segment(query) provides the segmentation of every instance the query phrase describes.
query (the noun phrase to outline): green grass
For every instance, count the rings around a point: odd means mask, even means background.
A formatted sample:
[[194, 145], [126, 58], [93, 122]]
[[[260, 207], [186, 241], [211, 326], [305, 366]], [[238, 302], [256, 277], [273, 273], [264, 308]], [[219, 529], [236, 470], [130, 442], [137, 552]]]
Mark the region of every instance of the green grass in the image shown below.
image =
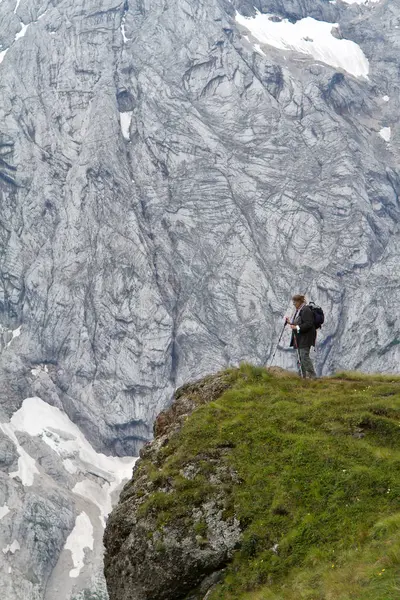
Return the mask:
[[[153, 480], [168, 481], [173, 491], [154, 493], [141, 508], [142, 513], [155, 511], [159, 528], [176, 519], [185, 519], [189, 524], [191, 510], [217, 491], [208, 479], [213, 467], [213, 458], [225, 461], [238, 475], [237, 483], [226, 482], [226, 517], [235, 515], [243, 529], [243, 540], [226, 572], [225, 578], [213, 592], [209, 600], [394, 600], [400, 597], [400, 376], [369, 376], [358, 373], [344, 373], [314, 381], [290, 377], [277, 377], [260, 368], [244, 365], [239, 369], [226, 372], [232, 386], [217, 400], [199, 407], [164, 449]], [[182, 468], [190, 462], [197, 465], [197, 474], [191, 481], [182, 476]], [[206, 542], [206, 527], [202, 523], [193, 526]], [[155, 469], [153, 464], [143, 468]]]

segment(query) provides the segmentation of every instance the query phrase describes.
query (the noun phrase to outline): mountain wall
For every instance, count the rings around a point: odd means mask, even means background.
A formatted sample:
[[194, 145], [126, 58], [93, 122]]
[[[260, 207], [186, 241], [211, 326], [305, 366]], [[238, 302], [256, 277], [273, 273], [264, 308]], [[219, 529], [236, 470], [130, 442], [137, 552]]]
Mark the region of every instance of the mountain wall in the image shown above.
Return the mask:
[[[326, 373], [345, 367], [372, 371], [397, 372], [400, 357], [398, 296], [399, 264], [399, 80], [400, 8], [398, 0], [355, 4], [322, 1], [171, 0], [75, 0], [2, 0], [0, 7], [0, 422], [6, 427], [27, 398], [38, 398], [63, 412], [82, 431], [96, 453], [136, 457], [143, 443], [151, 438], [153, 418], [170, 403], [176, 386], [243, 360], [263, 365], [272, 354], [293, 292], [305, 292], [324, 307], [327, 317], [315, 357], [319, 372]], [[12, 506], [17, 490], [26, 505], [29, 491], [13, 477], [19, 446], [30, 455], [28, 438], [8, 431], [2, 439], [6, 458], [2, 465], [0, 506]], [[19, 592], [20, 582], [7, 600], [42, 598], [52, 569], [35, 570], [36, 592]], [[0, 520], [5, 548], [24, 541], [9, 529], [21, 516], [16, 508]], [[53, 551], [58, 557], [79, 513], [68, 494], [64, 533]], [[295, 367], [286, 334], [275, 359], [280, 366]]]
[[[337, 24], [335, 36], [356, 43], [368, 62], [368, 74], [355, 77], [353, 67], [336, 69], [306, 53], [261, 44], [261, 53], [255, 49], [255, 40], [234, 15], [255, 16], [254, 2], [137, 0], [120, 4], [111, 2], [44, 2], [3, 0], [0, 6], [1, 80], [0, 85], [1, 135], [0, 314], [4, 340], [21, 331], [1, 352], [1, 405], [9, 416], [36, 385], [29, 368], [48, 364], [50, 381], [69, 415], [74, 414], [94, 445], [111, 452], [134, 454], [151, 433], [151, 420], [168, 402], [175, 387], [193, 377], [247, 358], [262, 364], [272, 352], [292, 292], [303, 290], [326, 308], [327, 322], [318, 351], [318, 366], [324, 373], [345, 365], [370, 370], [395, 370], [399, 362], [397, 296], [399, 192], [398, 92], [399, 6], [397, 2], [353, 4], [319, 2], [256, 2], [260, 11], [294, 21], [306, 17]], [[277, 359], [291, 365], [292, 357], [282, 350]], [[378, 133], [384, 128], [390, 128], [388, 142]]]

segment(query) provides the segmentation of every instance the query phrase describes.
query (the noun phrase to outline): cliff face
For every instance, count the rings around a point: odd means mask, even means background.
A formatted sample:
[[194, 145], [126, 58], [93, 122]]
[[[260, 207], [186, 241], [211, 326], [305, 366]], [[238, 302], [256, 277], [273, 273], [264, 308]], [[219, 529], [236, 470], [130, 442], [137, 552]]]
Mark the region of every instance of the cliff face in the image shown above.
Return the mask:
[[0, 422], [0, 547], [2, 551], [0, 567], [0, 594], [7, 600], [39, 599], [50, 600], [72, 599], [77, 600], [105, 600], [107, 596], [103, 574], [103, 552], [102, 539], [106, 518], [118, 496], [122, 482], [130, 478], [135, 459], [110, 457], [96, 452], [79, 429], [63, 411], [37, 397], [26, 399], [9, 423]]
[[[181, 477], [180, 488], [184, 503], [173, 517], [167, 499], [177, 492], [176, 482], [160, 475], [166, 456], [174, 452], [169, 444], [180, 430], [185, 421], [196, 408], [217, 398], [228, 387], [229, 376], [220, 375], [180, 389], [171, 408], [157, 418], [154, 429], [155, 441], [144, 448], [132, 481], [126, 485], [121, 495], [119, 504], [110, 517], [104, 539], [107, 550], [105, 558], [105, 570], [111, 600], [141, 600], [145, 598], [181, 598], [199, 586], [198, 593], [202, 598], [211, 585], [221, 577], [223, 568], [231, 557], [241, 537], [240, 524], [234, 516], [226, 517], [230, 504], [229, 488], [233, 481], [237, 481], [237, 474], [221, 461], [228, 448], [217, 448], [211, 455], [205, 454], [200, 458], [207, 467], [207, 477], [209, 481], [206, 492], [200, 491], [196, 495], [196, 499], [190, 497], [190, 491], [198, 486], [200, 479], [204, 477], [198, 456], [186, 459], [180, 469]], [[162, 500], [158, 506], [157, 497]]]
[[[177, 384], [245, 358], [262, 363], [270, 353], [292, 291], [305, 290], [325, 307], [328, 317], [317, 360], [324, 371], [346, 365], [378, 370], [398, 368], [398, 328], [395, 298], [398, 272], [399, 162], [398, 129], [398, 5], [395, 1], [355, 5], [320, 2], [256, 2], [256, 7], [278, 19], [310, 17], [339, 24], [333, 40], [355, 44], [367, 63], [361, 76], [350, 59], [339, 70], [305, 52], [265, 45], [234, 15], [254, 16], [253, 1], [198, 0], [177, 2], [134, 0], [125, 3], [6, 1], [0, 7], [1, 76], [0, 89], [1, 154], [0, 303], [4, 342], [1, 357], [1, 404], [9, 416], [36, 385], [46, 400], [51, 385], [69, 415], [79, 414], [79, 424], [96, 447], [135, 455], [142, 440], [150, 438], [152, 418], [164, 407]], [[30, 366], [48, 364], [50, 382], [33, 381]], [[287, 366], [292, 359], [282, 351], [278, 359]], [[314, 45], [312, 29], [302, 42]], [[389, 142], [378, 133], [390, 127]], [[322, 49], [321, 60], [333, 61]]]
[[[345, 366], [385, 372], [399, 368], [399, 329], [397, 304], [399, 191], [399, 2], [385, 1], [360, 5], [319, 1], [178, 0], [81, 1], [3, 0], [0, 6], [0, 422], [5, 426], [27, 398], [37, 397], [66, 413], [98, 453], [135, 456], [151, 434], [152, 419], [170, 402], [174, 389], [183, 383], [244, 359], [261, 364], [271, 355], [292, 292], [305, 291], [325, 308], [327, 319], [316, 359], [323, 373]], [[7, 600], [42, 598], [53, 567], [80, 512], [69, 489], [69, 474], [54, 483], [64, 499], [48, 502], [46, 488], [43, 522], [51, 521], [65, 501], [62, 523], [50, 531], [54, 564], [34, 567], [34, 575], [14, 569]], [[31, 457], [28, 437], [14, 439], [8, 429], [0, 443], [6, 449], [0, 475], [0, 507], [14, 507], [0, 520], [0, 538], [4, 548], [24, 539], [18, 524], [29, 509], [29, 487], [11, 477], [20, 445]], [[257, 17], [256, 9], [270, 16], [262, 34], [244, 17]], [[19, 554], [6, 551], [0, 562], [5, 575]], [[293, 356], [283, 349], [277, 355], [278, 364], [293, 367]], [[328, 46], [320, 41], [320, 27], [306, 17], [339, 26], [322, 25]], [[47, 447], [42, 460], [50, 461]]]
[[398, 420], [400, 413], [399, 377], [368, 376], [352, 373], [315, 381], [303, 380], [282, 370], [273, 372], [243, 364], [240, 369], [222, 373], [177, 390], [175, 404], [155, 422], [155, 440], [143, 449], [134, 471], [107, 523], [105, 534], [105, 572], [110, 600], [231, 600], [321, 598], [382, 600], [395, 597], [399, 574], [400, 524], [397, 499], [400, 482], [396, 449], [400, 439]]

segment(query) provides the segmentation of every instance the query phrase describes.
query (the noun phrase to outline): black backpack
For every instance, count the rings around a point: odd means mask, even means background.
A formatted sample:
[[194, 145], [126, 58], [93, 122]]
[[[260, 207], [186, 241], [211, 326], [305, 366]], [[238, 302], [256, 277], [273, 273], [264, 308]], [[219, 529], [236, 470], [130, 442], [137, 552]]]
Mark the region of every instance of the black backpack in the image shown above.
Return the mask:
[[324, 322], [324, 314], [323, 309], [319, 306], [318, 306], [313, 302], [309, 302], [308, 306], [311, 310], [313, 314], [315, 327], [317, 329], [321, 328], [321, 326]]

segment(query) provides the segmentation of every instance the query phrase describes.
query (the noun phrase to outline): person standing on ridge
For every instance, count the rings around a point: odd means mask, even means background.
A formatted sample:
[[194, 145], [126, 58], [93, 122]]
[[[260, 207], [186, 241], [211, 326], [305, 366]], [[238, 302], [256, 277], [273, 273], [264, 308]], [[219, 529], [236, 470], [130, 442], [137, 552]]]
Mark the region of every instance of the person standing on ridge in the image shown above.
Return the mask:
[[294, 347], [298, 351], [301, 373], [303, 377], [316, 378], [316, 374], [310, 356], [310, 352], [311, 346], [315, 346], [316, 338], [316, 329], [312, 310], [307, 306], [305, 296], [303, 295], [294, 295], [292, 298], [293, 304], [296, 310], [295, 314], [293, 318], [286, 317], [286, 321], [292, 329], [292, 334], [290, 347]]

